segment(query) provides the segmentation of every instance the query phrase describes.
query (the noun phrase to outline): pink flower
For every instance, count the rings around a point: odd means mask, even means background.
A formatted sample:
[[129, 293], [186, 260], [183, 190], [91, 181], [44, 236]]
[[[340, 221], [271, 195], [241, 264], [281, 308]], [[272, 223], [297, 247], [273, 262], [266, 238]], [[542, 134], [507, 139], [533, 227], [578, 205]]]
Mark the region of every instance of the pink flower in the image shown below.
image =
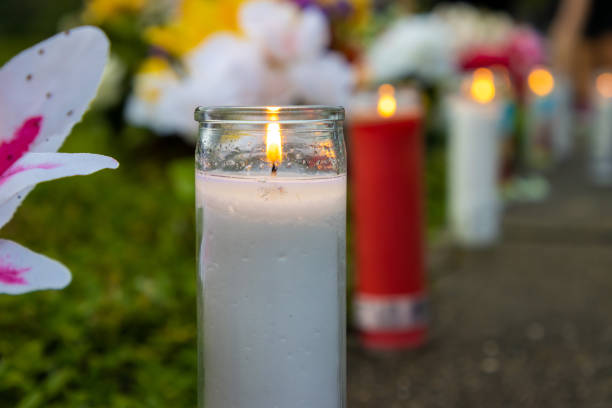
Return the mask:
[[[74, 125], [79, 121], [96, 93], [108, 56], [109, 43], [102, 31], [93, 27], [81, 27], [54, 36], [18, 54], [0, 69], [0, 228], [7, 223], [28, 193], [40, 182], [75, 175], [86, 175], [105, 168], [115, 168], [119, 165], [114, 159], [101, 155], [80, 153], [72, 154], [57, 152]], [[17, 294], [43, 289], [61, 289], [71, 281], [71, 274], [65, 266], [44, 256], [33, 252], [13, 242], [0, 239], [0, 293]]]

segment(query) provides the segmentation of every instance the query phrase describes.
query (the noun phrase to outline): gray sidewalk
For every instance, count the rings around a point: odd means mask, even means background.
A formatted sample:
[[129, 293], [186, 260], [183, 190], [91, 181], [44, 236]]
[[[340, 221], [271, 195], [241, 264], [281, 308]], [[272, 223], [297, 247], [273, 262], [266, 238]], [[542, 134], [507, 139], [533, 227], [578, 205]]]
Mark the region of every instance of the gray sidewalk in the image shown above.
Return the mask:
[[361, 350], [354, 336], [349, 336], [348, 371], [349, 406], [353, 408], [440, 407], [490, 408], [495, 407], [612, 407], [612, 191], [590, 187], [580, 162], [568, 163], [552, 174], [552, 195], [543, 203], [517, 205], [507, 210], [504, 219], [504, 238], [496, 248], [480, 251], [465, 251], [454, 249], [438, 249], [434, 253], [429, 275], [433, 312], [432, 330], [429, 344], [421, 350], [389, 355], [377, 355]]

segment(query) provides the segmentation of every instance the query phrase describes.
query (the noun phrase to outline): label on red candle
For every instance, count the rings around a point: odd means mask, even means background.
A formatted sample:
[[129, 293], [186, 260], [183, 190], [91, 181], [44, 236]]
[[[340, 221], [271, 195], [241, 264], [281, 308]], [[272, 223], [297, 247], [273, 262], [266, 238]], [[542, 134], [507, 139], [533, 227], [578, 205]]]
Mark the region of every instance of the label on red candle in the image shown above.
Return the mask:
[[383, 330], [387, 331], [402, 330], [410, 330], [424, 327], [428, 324], [427, 301], [426, 295], [424, 294], [401, 295], [368, 295], [360, 294], [356, 296], [354, 304], [355, 308], [355, 319], [359, 328], [363, 330]]

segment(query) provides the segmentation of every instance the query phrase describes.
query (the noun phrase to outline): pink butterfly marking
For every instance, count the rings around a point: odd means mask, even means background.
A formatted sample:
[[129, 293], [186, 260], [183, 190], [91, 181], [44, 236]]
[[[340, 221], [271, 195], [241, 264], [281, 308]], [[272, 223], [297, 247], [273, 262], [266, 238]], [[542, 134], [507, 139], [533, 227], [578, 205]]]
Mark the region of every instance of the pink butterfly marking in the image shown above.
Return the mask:
[[14, 163], [26, 153], [28, 152], [30, 147], [40, 132], [43, 118], [42, 116], [36, 116], [27, 119], [14, 134], [13, 138], [9, 141], [5, 142], [0, 145], [0, 172], [4, 177], [4, 173]]
[[[28, 151], [30, 146], [40, 131], [42, 120], [42, 116], [36, 116], [26, 120], [16, 132], [11, 140], [0, 145], [0, 176], [0, 186], [11, 176], [21, 171], [25, 170], [25, 168], [19, 167], [7, 171], [12, 165]], [[22, 275], [29, 271], [32, 268], [17, 268], [7, 263], [3, 264], [0, 263], [0, 282], [9, 285], [24, 285], [28, 283]]]
[[29, 271], [32, 268], [17, 268], [8, 264], [0, 264], [0, 282], [9, 285], [25, 285], [28, 283], [22, 275]]

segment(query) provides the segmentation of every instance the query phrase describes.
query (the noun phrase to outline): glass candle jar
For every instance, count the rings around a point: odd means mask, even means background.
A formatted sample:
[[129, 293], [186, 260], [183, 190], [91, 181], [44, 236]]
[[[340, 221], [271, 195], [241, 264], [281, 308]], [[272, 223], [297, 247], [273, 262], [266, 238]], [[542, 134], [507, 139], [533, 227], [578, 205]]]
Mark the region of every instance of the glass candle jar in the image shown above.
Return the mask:
[[343, 129], [344, 109], [336, 107], [304, 106], [300, 107], [224, 107], [198, 108], [194, 115], [200, 125], [196, 157], [196, 177], [199, 357], [199, 408], [246, 408], [299, 407], [336, 408], [345, 406], [345, 376], [346, 162]]
[[352, 219], [355, 233], [356, 289], [354, 296], [354, 319], [360, 330], [363, 346], [373, 349], [398, 349], [418, 347], [425, 342], [427, 331], [427, 297], [425, 283], [423, 196], [422, 182], [423, 174], [422, 120], [423, 116], [419, 93], [415, 89], [406, 87], [395, 89], [388, 83], [379, 87], [377, 92], [360, 92], [355, 95], [349, 110], [349, 148], [351, 169]]
[[459, 245], [470, 248], [493, 246], [499, 239], [501, 234], [501, 209], [498, 183], [501, 166], [501, 145], [503, 130], [504, 99], [497, 90], [493, 73], [487, 69], [483, 70], [479, 69], [463, 79], [467, 87], [460, 92], [448, 95], [446, 99], [448, 136], [447, 163], [447, 188], [448, 202], [447, 215], [452, 236]]

